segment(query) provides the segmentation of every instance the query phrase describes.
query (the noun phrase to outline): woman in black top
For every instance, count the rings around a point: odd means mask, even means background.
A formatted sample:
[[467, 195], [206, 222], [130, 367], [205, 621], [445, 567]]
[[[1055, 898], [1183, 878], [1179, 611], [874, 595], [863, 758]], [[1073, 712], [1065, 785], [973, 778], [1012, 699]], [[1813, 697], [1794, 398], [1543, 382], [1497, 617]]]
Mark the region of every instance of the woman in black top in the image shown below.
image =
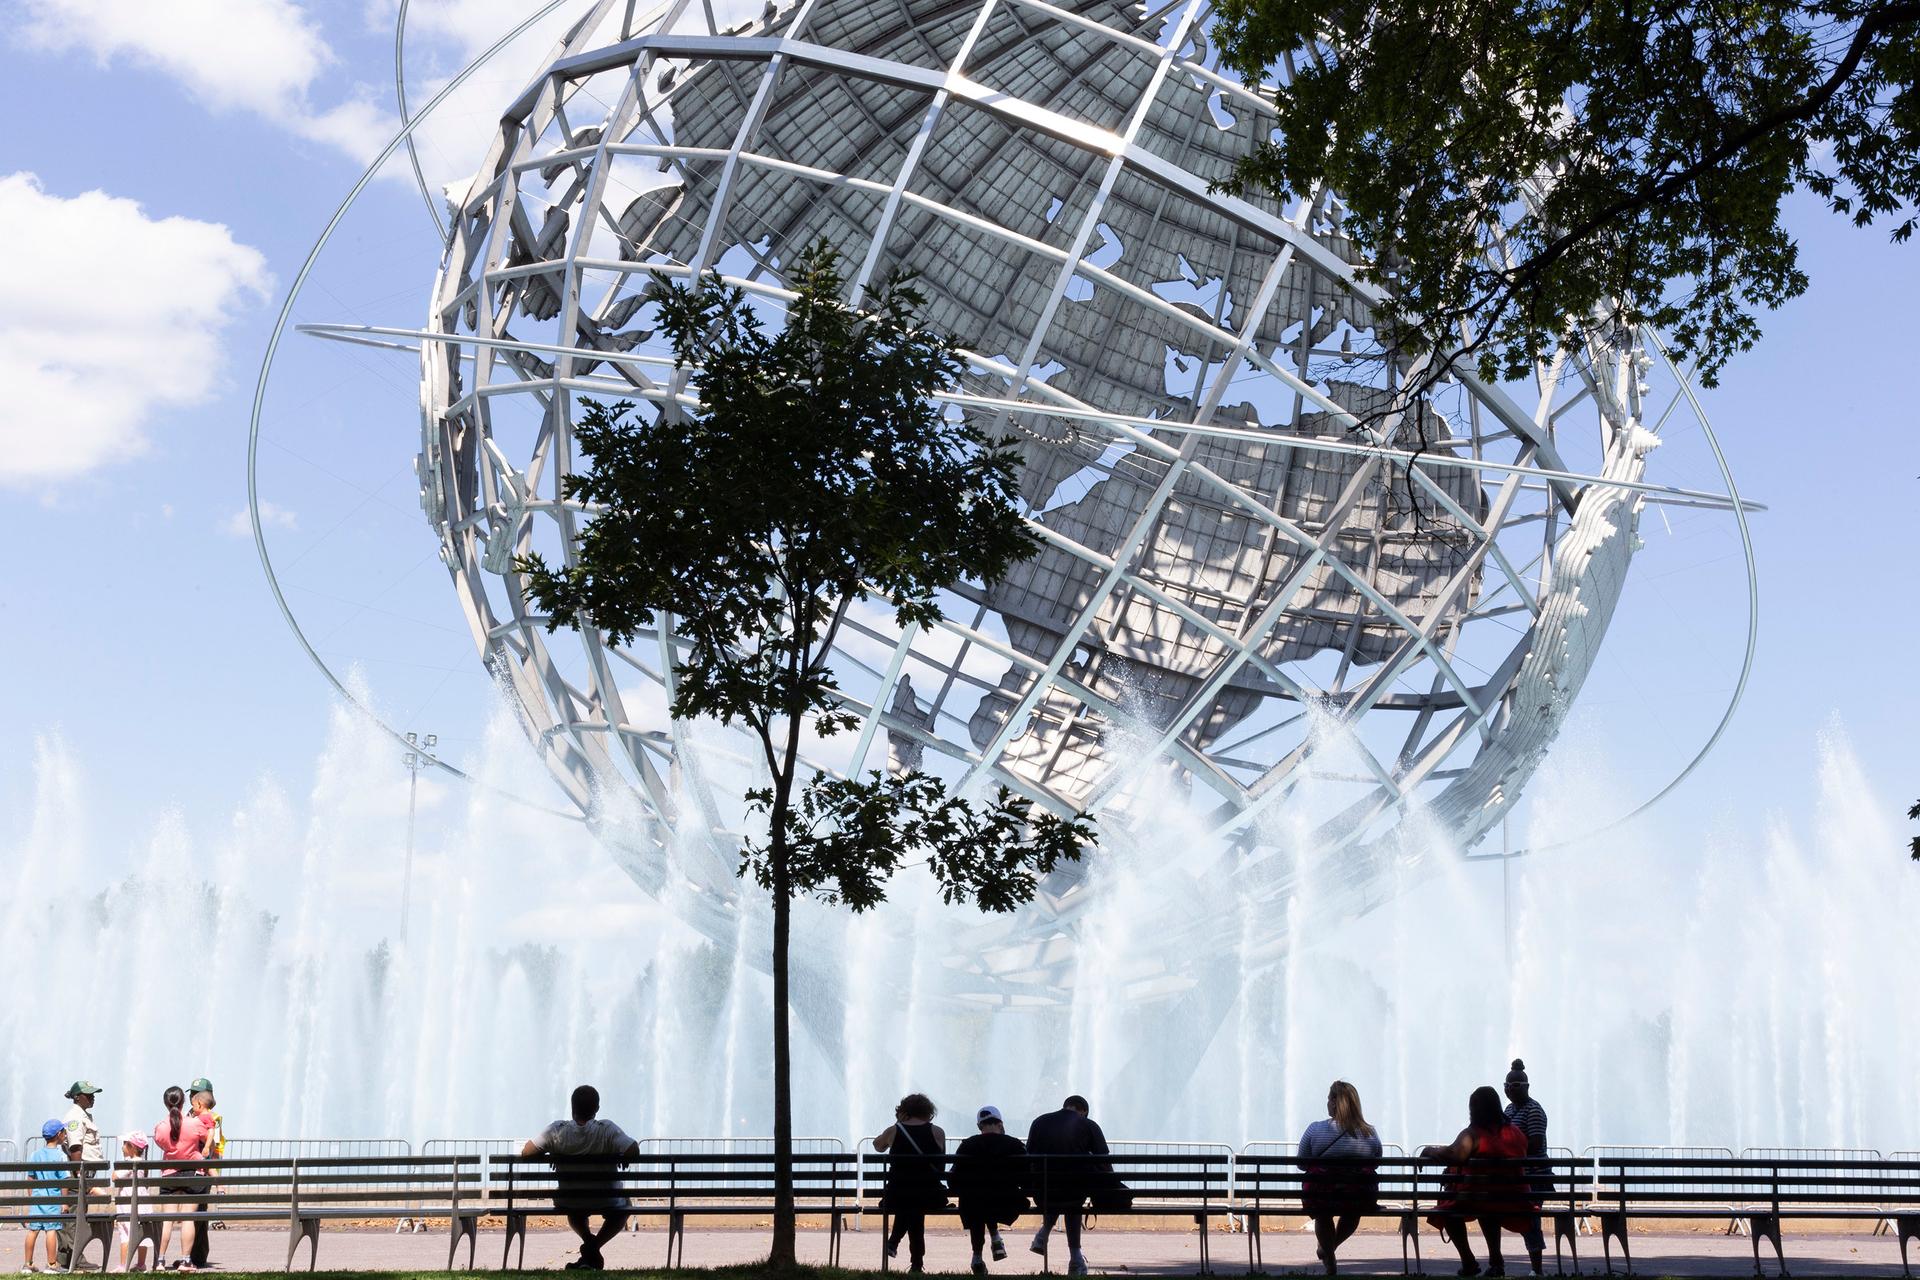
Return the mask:
[[948, 1181], [957, 1200], [961, 1223], [968, 1229], [972, 1248], [972, 1270], [976, 1275], [988, 1273], [982, 1250], [987, 1234], [991, 1235], [994, 1260], [1004, 1260], [1008, 1253], [999, 1233], [1001, 1225], [1010, 1225], [1029, 1208], [1025, 1144], [1005, 1132], [1002, 1116], [995, 1106], [982, 1106], [977, 1117], [979, 1132], [963, 1140], [957, 1148]]
[[911, 1272], [924, 1271], [926, 1213], [947, 1206], [946, 1190], [942, 1178], [945, 1161], [945, 1134], [932, 1121], [936, 1109], [927, 1095], [915, 1093], [902, 1098], [895, 1111], [895, 1123], [874, 1138], [874, 1150], [891, 1154], [880, 1206], [894, 1217], [885, 1245], [887, 1257], [895, 1257], [903, 1235], [909, 1242]]

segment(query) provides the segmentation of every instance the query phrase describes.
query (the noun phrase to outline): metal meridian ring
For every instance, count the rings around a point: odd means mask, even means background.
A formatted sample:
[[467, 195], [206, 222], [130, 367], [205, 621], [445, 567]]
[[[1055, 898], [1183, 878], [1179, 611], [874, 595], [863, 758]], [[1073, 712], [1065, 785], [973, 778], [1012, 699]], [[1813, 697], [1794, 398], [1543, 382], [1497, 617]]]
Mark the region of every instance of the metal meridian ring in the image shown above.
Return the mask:
[[473, 60], [426, 104], [420, 114], [408, 121], [371, 162], [340, 203], [307, 254], [288, 291], [273, 326], [261, 361], [250, 412], [247, 458], [248, 509], [254, 544], [276, 606], [300, 647], [337, 694], [371, 720], [397, 743], [416, 751], [432, 766], [530, 808], [573, 821], [586, 821], [582, 815], [529, 800], [484, 783], [455, 766], [407, 742], [406, 736], [358, 698], [322, 659], [295, 617], [276, 575], [261, 522], [258, 477], [258, 457], [264, 401], [274, 361], [294, 305], [318, 258], [353, 204], [382, 167], [404, 143], [410, 145], [416, 127], [478, 69], [504, 47], [566, 1], [550, 0]]

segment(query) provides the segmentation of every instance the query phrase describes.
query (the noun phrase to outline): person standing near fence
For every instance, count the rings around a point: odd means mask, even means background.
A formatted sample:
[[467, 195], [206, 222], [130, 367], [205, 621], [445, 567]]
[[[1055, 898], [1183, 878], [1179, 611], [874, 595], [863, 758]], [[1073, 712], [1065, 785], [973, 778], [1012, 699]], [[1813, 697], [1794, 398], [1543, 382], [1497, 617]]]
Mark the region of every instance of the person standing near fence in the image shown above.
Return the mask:
[[[522, 1146], [522, 1156], [547, 1155], [564, 1159], [557, 1165], [555, 1206], [581, 1241], [579, 1258], [564, 1265], [566, 1269], [601, 1270], [605, 1265], [602, 1249], [625, 1227], [630, 1215], [630, 1202], [619, 1188], [614, 1164], [639, 1157], [639, 1145], [616, 1123], [598, 1118], [601, 1097], [592, 1085], [580, 1085], [570, 1097], [571, 1120], [557, 1120]], [[589, 1221], [595, 1214], [602, 1217], [601, 1227], [595, 1232]], [[605, 1157], [603, 1161], [581, 1161], [579, 1157]]]
[[[86, 1079], [75, 1080], [64, 1096], [72, 1103], [64, 1119], [67, 1136], [65, 1140], [69, 1146], [78, 1145], [82, 1151], [81, 1159], [97, 1162], [105, 1160], [99, 1129], [92, 1114], [95, 1097], [101, 1091], [99, 1086]], [[71, 1266], [73, 1231], [69, 1226], [60, 1233], [58, 1247], [59, 1264], [63, 1269]]]
[[1031, 1123], [1026, 1145], [1031, 1163], [1030, 1184], [1044, 1219], [1030, 1246], [1031, 1251], [1045, 1256], [1051, 1231], [1056, 1222], [1064, 1217], [1069, 1254], [1068, 1275], [1087, 1274], [1087, 1263], [1081, 1248], [1083, 1206], [1095, 1183], [1095, 1162], [1087, 1157], [1111, 1155], [1101, 1127], [1090, 1118], [1090, 1106], [1084, 1096], [1070, 1095], [1058, 1111], [1039, 1116]]
[[888, 1163], [881, 1207], [892, 1215], [892, 1225], [884, 1245], [888, 1258], [895, 1257], [902, 1237], [909, 1243], [910, 1272], [924, 1271], [926, 1213], [946, 1207], [947, 1197], [943, 1179], [946, 1149], [944, 1132], [932, 1122], [937, 1110], [930, 1098], [920, 1092], [903, 1096], [895, 1110], [895, 1122], [873, 1139], [874, 1150], [894, 1156]]
[[[186, 1113], [186, 1093], [179, 1086], [170, 1086], [163, 1092], [163, 1103], [169, 1115], [156, 1126], [151, 1136], [163, 1159], [171, 1163], [203, 1160], [212, 1125], [202, 1115]], [[207, 1198], [205, 1169], [175, 1166], [163, 1168], [157, 1193], [163, 1210], [174, 1213], [198, 1210]], [[155, 1258], [156, 1268], [164, 1264], [164, 1256], [176, 1225], [181, 1230], [182, 1256], [177, 1266], [192, 1269], [191, 1256], [194, 1240], [205, 1224], [190, 1218], [163, 1221]]]
[[66, 1144], [68, 1135], [64, 1123], [56, 1119], [48, 1119], [41, 1128], [43, 1144], [27, 1158], [31, 1164], [48, 1166], [34, 1169], [28, 1175], [31, 1180], [44, 1184], [33, 1189], [26, 1225], [23, 1271], [32, 1274], [40, 1269], [33, 1265], [35, 1246], [43, 1239], [47, 1271], [65, 1270], [58, 1257], [63, 1243], [70, 1249], [73, 1236], [71, 1217], [64, 1202], [68, 1172], [64, 1166], [68, 1159]]
[[[1542, 1105], [1531, 1096], [1529, 1079], [1522, 1059], [1515, 1058], [1505, 1079], [1504, 1091], [1509, 1103], [1505, 1110], [1506, 1120], [1527, 1135], [1527, 1156], [1541, 1158], [1547, 1157], [1548, 1117]], [[1522, 1233], [1534, 1275], [1543, 1273], [1544, 1237], [1537, 1211], [1529, 1230]], [[1540, 1164], [1529, 1167], [1531, 1189], [1536, 1200], [1536, 1206], [1555, 1191], [1551, 1165]]]
[[960, 1220], [968, 1230], [972, 1249], [971, 1270], [981, 1276], [988, 1272], [982, 1249], [990, 1236], [993, 1260], [1004, 1261], [1008, 1254], [999, 1228], [1013, 1223], [1028, 1209], [1026, 1147], [1020, 1140], [1006, 1133], [1000, 1110], [988, 1104], [977, 1111], [977, 1133], [963, 1140], [957, 1149], [947, 1183], [957, 1199]]
[[[223, 1118], [217, 1110], [213, 1087], [209, 1079], [203, 1077], [194, 1079], [188, 1086], [191, 1112], [208, 1126], [208, 1137], [204, 1150], [206, 1159], [224, 1158], [226, 1140]], [[209, 1266], [212, 1221], [203, 1221], [193, 1240], [188, 1260], [197, 1268]], [[209, 1201], [196, 1203], [195, 1208], [204, 1213], [210, 1209]], [[208, 1190], [212, 1194], [216, 1189], [209, 1179]]]

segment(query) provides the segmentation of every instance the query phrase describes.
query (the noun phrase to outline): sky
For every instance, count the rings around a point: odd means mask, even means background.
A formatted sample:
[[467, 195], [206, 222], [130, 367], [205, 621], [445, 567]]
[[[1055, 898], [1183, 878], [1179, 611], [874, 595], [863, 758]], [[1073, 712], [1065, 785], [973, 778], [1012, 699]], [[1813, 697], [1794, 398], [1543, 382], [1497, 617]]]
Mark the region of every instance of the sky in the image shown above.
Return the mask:
[[[217, 823], [262, 775], [309, 777], [335, 696], [292, 639], [269, 594], [246, 527], [247, 414], [273, 316], [332, 211], [393, 132], [393, 0], [0, 0], [0, 110], [17, 123], [0, 158], [0, 230], [11, 251], [0, 281], [0, 378], [11, 400], [0, 426], [0, 542], [8, 548], [0, 700], [0, 805], [28, 805], [36, 752], [55, 739], [84, 764], [98, 832], [133, 843], [166, 813]], [[1700, 769], [1645, 820], [1682, 843], [1763, 815], [1810, 820], [1817, 737], [1836, 724], [1852, 739], [1876, 796], [1903, 810], [1920, 792], [1910, 640], [1920, 629], [1913, 513], [1920, 471], [1910, 368], [1920, 254], [1795, 200], [1789, 212], [1813, 287], [1765, 323], [1766, 335], [1703, 398], [1744, 494], [1768, 507], [1753, 517], [1762, 604], [1757, 665], [1731, 732]], [[262, 516], [294, 608], [336, 670], [357, 670], [393, 723], [440, 735], [452, 759], [477, 750], [488, 718], [487, 687], [416, 499], [410, 464], [419, 437], [413, 361], [290, 336], [275, 375], [261, 448]], [[1648, 546], [1571, 729], [1575, 747], [1649, 790], [1693, 753], [1725, 703], [1744, 634], [1744, 571], [1725, 515], [1644, 522]], [[404, 167], [396, 160], [370, 185], [317, 267], [294, 318], [413, 324], [424, 312], [439, 252], [432, 227]], [[471, 174], [489, 139], [489, 120], [523, 83], [551, 38], [551, 20], [464, 87], [423, 129], [423, 163], [436, 186]], [[417, 0], [412, 6], [408, 89], [416, 106], [528, 11], [511, 0]], [[1698, 443], [1675, 442], [1673, 468], [1649, 477], [1716, 488]]]

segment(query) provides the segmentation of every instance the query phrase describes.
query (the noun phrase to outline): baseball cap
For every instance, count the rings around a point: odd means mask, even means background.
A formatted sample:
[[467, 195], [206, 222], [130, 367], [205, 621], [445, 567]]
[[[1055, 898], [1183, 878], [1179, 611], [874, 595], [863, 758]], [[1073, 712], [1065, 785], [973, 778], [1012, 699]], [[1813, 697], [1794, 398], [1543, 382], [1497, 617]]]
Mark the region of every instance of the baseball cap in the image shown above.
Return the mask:
[[212, 1083], [205, 1076], [189, 1082], [188, 1091], [189, 1095], [201, 1093], [213, 1094], [214, 1090]]
[[42, 1124], [41, 1133], [43, 1140], [50, 1144], [57, 1138], [66, 1131], [66, 1126], [63, 1121], [56, 1119], [49, 1119]]
[[1001, 1111], [995, 1106], [989, 1104], [981, 1107], [977, 1113], [976, 1123], [983, 1122], [989, 1120], [1004, 1122]]
[[70, 1099], [75, 1098], [80, 1095], [96, 1095], [104, 1091], [97, 1084], [85, 1079], [81, 1079], [73, 1082], [64, 1096]]

